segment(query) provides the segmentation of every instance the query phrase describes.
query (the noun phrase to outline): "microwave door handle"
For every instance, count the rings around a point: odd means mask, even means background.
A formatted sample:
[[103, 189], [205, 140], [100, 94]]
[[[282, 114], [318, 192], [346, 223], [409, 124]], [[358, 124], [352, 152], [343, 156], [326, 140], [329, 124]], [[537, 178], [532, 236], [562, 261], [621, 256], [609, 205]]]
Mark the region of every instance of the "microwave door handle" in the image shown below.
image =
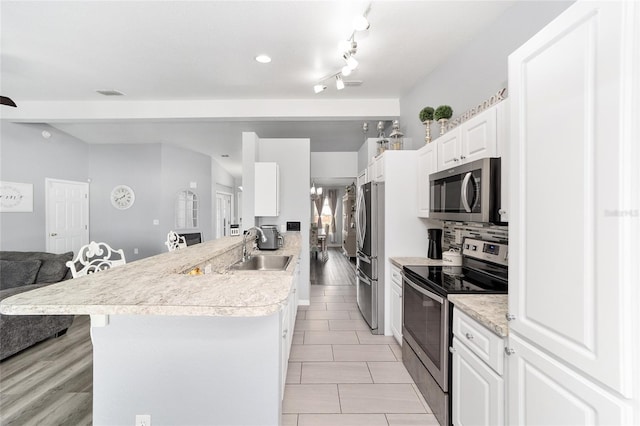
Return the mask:
[[468, 172], [465, 176], [462, 183], [461, 200], [466, 212], [471, 214], [472, 210], [471, 207], [468, 202], [467, 200], [468, 196], [468, 188], [470, 180], [472, 177], [472, 172]]

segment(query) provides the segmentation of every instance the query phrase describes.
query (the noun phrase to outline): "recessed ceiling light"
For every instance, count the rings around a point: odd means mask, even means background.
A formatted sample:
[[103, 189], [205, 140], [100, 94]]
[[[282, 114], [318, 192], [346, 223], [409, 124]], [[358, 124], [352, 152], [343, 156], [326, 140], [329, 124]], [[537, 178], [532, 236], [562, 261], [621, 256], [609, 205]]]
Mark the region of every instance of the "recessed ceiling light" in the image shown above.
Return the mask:
[[265, 64], [271, 62], [271, 58], [268, 55], [262, 54], [257, 56], [256, 55], [255, 59], [257, 62]]

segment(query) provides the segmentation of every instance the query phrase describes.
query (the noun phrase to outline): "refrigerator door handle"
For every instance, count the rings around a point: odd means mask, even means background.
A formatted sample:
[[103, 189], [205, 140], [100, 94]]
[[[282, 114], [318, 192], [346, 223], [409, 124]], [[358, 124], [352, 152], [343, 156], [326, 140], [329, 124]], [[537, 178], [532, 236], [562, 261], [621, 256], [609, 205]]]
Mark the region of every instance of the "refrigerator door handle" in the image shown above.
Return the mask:
[[358, 214], [357, 235], [358, 248], [362, 250], [363, 246], [366, 232], [366, 204], [364, 196], [364, 191], [361, 189], [359, 192], [358, 197], [357, 210]]

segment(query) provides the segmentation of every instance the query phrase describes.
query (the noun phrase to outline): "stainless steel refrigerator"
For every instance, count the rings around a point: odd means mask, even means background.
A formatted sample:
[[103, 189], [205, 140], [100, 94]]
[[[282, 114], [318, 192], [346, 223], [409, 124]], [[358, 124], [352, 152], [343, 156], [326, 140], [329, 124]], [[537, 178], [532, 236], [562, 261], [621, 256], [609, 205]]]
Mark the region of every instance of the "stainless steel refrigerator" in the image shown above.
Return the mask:
[[357, 230], [356, 234], [357, 240], [357, 270], [356, 274], [357, 292], [357, 303], [360, 311], [370, 327], [373, 334], [384, 334], [384, 198], [385, 188], [384, 183], [369, 182], [360, 186], [356, 206]]

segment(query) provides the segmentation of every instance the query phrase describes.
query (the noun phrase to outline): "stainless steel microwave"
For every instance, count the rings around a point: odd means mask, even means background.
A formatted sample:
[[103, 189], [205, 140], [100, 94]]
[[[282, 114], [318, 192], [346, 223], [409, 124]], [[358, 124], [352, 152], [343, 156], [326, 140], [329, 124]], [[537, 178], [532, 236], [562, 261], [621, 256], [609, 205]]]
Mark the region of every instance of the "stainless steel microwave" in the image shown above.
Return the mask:
[[499, 223], [501, 171], [500, 158], [486, 158], [429, 175], [430, 187], [430, 218], [455, 221], [495, 223]]

